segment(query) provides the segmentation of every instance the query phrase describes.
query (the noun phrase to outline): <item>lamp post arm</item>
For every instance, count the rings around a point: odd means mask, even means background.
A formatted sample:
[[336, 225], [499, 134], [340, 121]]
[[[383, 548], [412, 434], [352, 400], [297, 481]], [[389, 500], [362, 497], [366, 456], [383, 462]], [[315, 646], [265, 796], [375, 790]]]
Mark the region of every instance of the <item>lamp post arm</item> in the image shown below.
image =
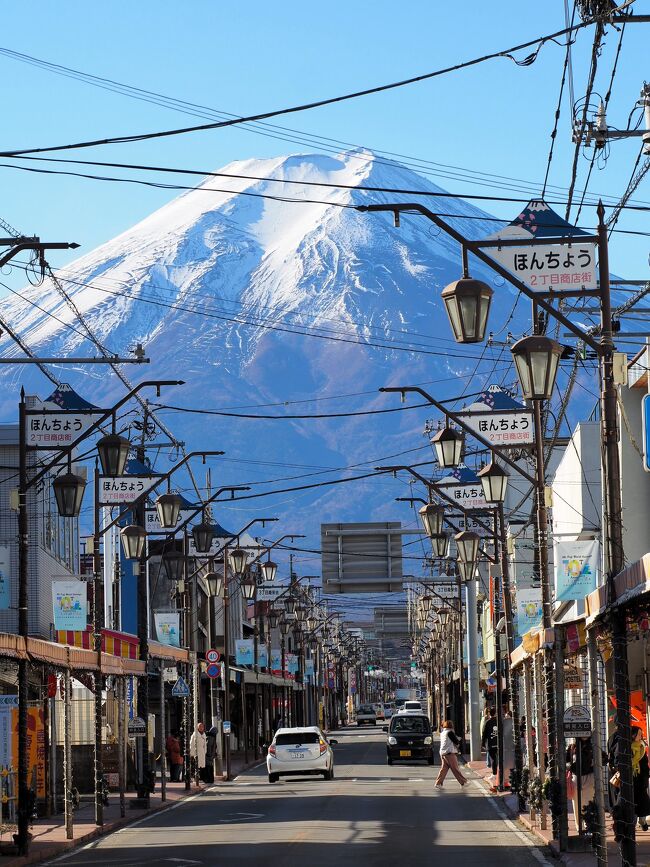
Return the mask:
[[391, 204], [359, 205], [356, 209], [363, 212], [388, 212], [397, 213], [407, 211], [414, 211], [426, 217], [448, 235], [455, 240], [463, 247], [470, 250], [476, 257], [507, 281], [546, 312], [553, 319], [560, 322], [567, 328], [579, 339], [583, 341], [600, 356], [602, 349], [599, 342], [557, 310], [543, 297], [542, 293], [537, 293], [531, 289], [480, 248], [480, 242], [471, 241], [464, 236], [436, 214], [419, 203], [395, 203]]
[[[70, 445], [58, 451], [56, 457], [43, 467], [26, 485], [25, 491], [29, 489], [39, 482], [54, 466], [70, 455], [77, 445], [87, 438], [101, 426], [105, 421], [109, 419], [140, 390], [146, 387], [155, 387], [159, 390], [163, 386], [183, 385], [184, 381], [180, 380], [174, 381], [160, 381], [152, 380], [140, 383], [132, 389], [119, 401], [108, 410], [104, 411], [97, 420]], [[21, 393], [21, 398], [24, 398], [24, 389]]]
[[378, 390], [381, 392], [397, 392], [401, 393], [412, 392], [418, 393], [422, 396], [433, 406], [442, 412], [466, 432], [472, 436], [491, 451], [499, 455], [499, 457], [532, 485], [536, 484], [535, 479], [508, 457], [500, 447], [495, 446], [469, 426], [458, 414], [449, 410], [441, 403], [434, 398], [423, 389], [417, 386], [405, 386], [403, 387], [383, 387]]

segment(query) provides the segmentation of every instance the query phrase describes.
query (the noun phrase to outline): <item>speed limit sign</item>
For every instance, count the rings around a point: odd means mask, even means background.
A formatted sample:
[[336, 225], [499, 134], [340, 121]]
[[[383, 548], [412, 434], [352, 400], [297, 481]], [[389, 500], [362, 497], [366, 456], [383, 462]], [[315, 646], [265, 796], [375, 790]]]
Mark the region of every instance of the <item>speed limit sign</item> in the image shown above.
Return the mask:
[[217, 650], [211, 649], [206, 652], [205, 657], [207, 662], [211, 664], [217, 663], [220, 659], [220, 654]]

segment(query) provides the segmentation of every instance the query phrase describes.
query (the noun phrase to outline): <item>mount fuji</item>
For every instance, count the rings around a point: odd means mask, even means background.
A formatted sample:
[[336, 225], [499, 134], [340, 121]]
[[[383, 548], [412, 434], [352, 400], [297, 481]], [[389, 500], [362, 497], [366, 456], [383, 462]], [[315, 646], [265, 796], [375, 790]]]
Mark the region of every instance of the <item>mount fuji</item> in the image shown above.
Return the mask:
[[[364, 203], [420, 200], [448, 219], [469, 238], [486, 237], [502, 224], [400, 164], [380, 159], [365, 150], [337, 155], [304, 154], [233, 162], [191, 191], [186, 192], [133, 227], [56, 273], [58, 278], [98, 340], [112, 352], [124, 355], [141, 343], [152, 363], [140, 369], [123, 368], [131, 379], [183, 379], [186, 384], [151, 397], [153, 409], [188, 449], [223, 449], [227, 453], [213, 473], [212, 485], [252, 484], [251, 494], [283, 490], [266, 498], [225, 506], [217, 520], [234, 528], [256, 514], [278, 515], [283, 532], [308, 533], [307, 547], [317, 548], [319, 523], [358, 520], [411, 520], [411, 514], [393, 498], [409, 493], [405, 483], [386, 477], [304, 490], [284, 490], [368, 472], [377, 464], [423, 461], [432, 458], [422, 431], [429, 409], [402, 411], [394, 397], [377, 394], [381, 385], [426, 383], [442, 399], [477, 390], [469, 377], [478, 370], [479, 389], [495, 364], [494, 377], [512, 376], [493, 350], [455, 345], [440, 300], [440, 289], [460, 276], [460, 252], [456, 244], [421, 217], [404, 216], [396, 229], [390, 214], [361, 214], [354, 207]], [[51, 280], [24, 290], [21, 298], [2, 299], [2, 314], [33, 351], [42, 356], [94, 356], [98, 351]], [[94, 404], [107, 407], [124, 395], [124, 387], [107, 367], [87, 366], [83, 369], [60, 368], [56, 374]], [[15, 421], [19, 386], [44, 398], [53, 388], [35, 367], [4, 365], [0, 418]], [[475, 262], [471, 274], [496, 286], [490, 322], [501, 327], [513, 307], [514, 290]], [[156, 408], [156, 404], [231, 413], [217, 416]], [[0, 352], [4, 357], [21, 355], [19, 348], [3, 335]], [[303, 571], [317, 570], [318, 554], [303, 556]], [[421, 195], [371, 191], [363, 187], [421, 191]], [[515, 320], [508, 326], [515, 332], [528, 326]], [[246, 416], [283, 416], [281, 420]]]

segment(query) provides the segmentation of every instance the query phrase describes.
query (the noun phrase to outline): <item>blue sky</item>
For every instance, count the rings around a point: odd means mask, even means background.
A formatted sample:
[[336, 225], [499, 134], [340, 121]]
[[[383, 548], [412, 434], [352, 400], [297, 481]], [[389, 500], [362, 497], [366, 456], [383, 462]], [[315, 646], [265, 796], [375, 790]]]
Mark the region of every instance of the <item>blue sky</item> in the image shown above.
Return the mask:
[[[245, 114], [304, 102], [419, 74], [515, 44], [564, 27], [563, 1], [444, 4], [415, 0], [401, 5], [380, 0], [330, 4], [178, 2], [143, 0], [136, 3], [41, 2], [29, 8], [17, 3], [3, 10], [2, 47], [229, 112]], [[537, 190], [544, 174], [565, 49], [549, 42], [531, 67], [519, 67], [505, 58], [402, 89], [278, 119], [276, 123], [308, 132], [443, 163], [531, 181]], [[180, 126], [200, 120], [43, 71], [0, 55], [4, 110], [2, 148], [38, 146]], [[50, 240], [76, 240], [85, 252], [138, 221], [175, 194], [136, 186], [39, 175], [3, 168], [1, 216], [22, 231]], [[215, 169], [232, 160], [315, 149], [231, 128], [151, 142], [84, 150], [86, 157]], [[643, 81], [649, 24], [627, 27], [609, 112], [610, 124], [624, 128]], [[594, 169], [589, 190], [605, 194], [621, 195], [638, 151], [638, 140], [614, 144], [604, 170]], [[647, 277], [648, 239], [618, 235], [612, 244], [612, 270], [629, 277]], [[570, 139], [568, 101], [565, 97], [551, 176], [553, 184], [568, 185], [573, 149]], [[593, 32], [591, 27], [579, 33], [573, 56], [576, 99], [584, 93]], [[610, 28], [599, 64], [596, 90], [606, 92], [618, 34]], [[491, 192], [467, 182], [432, 178], [454, 192]], [[647, 229], [645, 213], [630, 213], [618, 222], [621, 229]], [[513, 217], [518, 210], [515, 204], [483, 205], [498, 216]], [[578, 191], [582, 190], [588, 162], [580, 156]], [[646, 180], [635, 198], [650, 201]], [[650, 12], [648, 0], [636, 0], [637, 12]], [[580, 218], [583, 226], [593, 222], [592, 209]], [[55, 253], [51, 264], [62, 264], [69, 256]]]

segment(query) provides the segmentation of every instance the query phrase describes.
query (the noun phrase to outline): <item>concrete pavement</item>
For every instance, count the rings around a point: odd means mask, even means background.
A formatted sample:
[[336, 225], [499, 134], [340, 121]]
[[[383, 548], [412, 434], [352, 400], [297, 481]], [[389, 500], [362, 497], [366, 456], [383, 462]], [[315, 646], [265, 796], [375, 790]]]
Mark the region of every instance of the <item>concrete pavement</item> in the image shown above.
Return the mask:
[[421, 763], [385, 765], [385, 733], [351, 728], [335, 733], [335, 779], [329, 783], [319, 778], [284, 778], [277, 784], [269, 786], [264, 767], [241, 774], [233, 783], [217, 784], [205, 793], [94, 842], [59, 859], [56, 863], [82, 867], [101, 865], [116, 867], [228, 865], [271, 865], [275, 867], [329, 867], [333, 864], [378, 867], [393, 865], [427, 864], [439, 859], [446, 865], [466, 865], [527, 867], [547, 861], [533, 839], [504, 816], [477, 779], [463, 789], [449, 776], [442, 791], [433, 787], [438, 768]]

